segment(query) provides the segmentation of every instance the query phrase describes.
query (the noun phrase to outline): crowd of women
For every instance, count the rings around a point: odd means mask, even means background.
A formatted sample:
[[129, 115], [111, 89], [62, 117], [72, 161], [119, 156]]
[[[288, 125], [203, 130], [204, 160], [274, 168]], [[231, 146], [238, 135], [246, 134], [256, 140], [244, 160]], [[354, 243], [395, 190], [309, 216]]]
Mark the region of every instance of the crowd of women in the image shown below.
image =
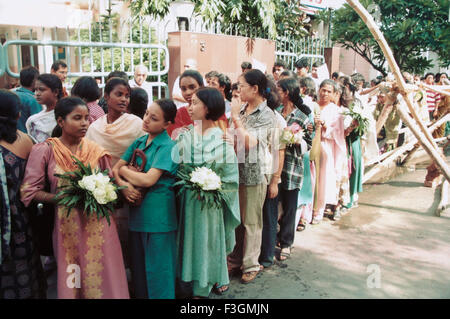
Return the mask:
[[[284, 71], [276, 81], [258, 70], [251, 69], [240, 75], [233, 85], [217, 72], [207, 74], [208, 88], [199, 72], [187, 69], [180, 77], [179, 83], [186, 105], [179, 108], [169, 98], [149, 102], [132, 96], [137, 94], [129, 86], [127, 77], [117, 73], [109, 77], [102, 97], [94, 78], [82, 77], [75, 82], [70, 96], [62, 98], [62, 82], [53, 74], [41, 74], [36, 78], [34, 86], [36, 100], [44, 109], [26, 120], [27, 134], [17, 128], [21, 107], [18, 95], [6, 90], [0, 90], [0, 109], [1, 241], [0, 298], [46, 298], [46, 278], [40, 256], [48, 256], [56, 261], [58, 298], [161, 298], [208, 297], [211, 292], [222, 294], [228, 290], [231, 276], [239, 274], [241, 283], [252, 282], [262, 270], [273, 265], [276, 259], [283, 261], [290, 257], [296, 232], [319, 222], [327, 215], [336, 221], [346, 209], [357, 205], [357, 194], [362, 191], [362, 155], [361, 138], [354, 130], [358, 124], [344, 114], [349, 105], [360, 102], [355, 98], [356, 87], [347, 76], [321, 82], [316, 92], [316, 83], [309, 77], [298, 78], [293, 72]], [[113, 213], [111, 223], [86, 214], [81, 207], [69, 215], [65, 206], [56, 204], [55, 196], [65, 182], [54, 174], [63, 174], [77, 169], [72, 156], [93, 167], [108, 171], [118, 185], [122, 186], [120, 204]], [[205, 207], [190, 189], [174, 186], [178, 179], [176, 172], [188, 166], [208, 166], [220, 173], [224, 197], [220, 205]], [[303, 138], [297, 143], [282, 143], [283, 132], [294, 126], [301, 128]], [[74, 264], [80, 278], [72, 283]], [[134, 162], [140, 169], [132, 169]]]

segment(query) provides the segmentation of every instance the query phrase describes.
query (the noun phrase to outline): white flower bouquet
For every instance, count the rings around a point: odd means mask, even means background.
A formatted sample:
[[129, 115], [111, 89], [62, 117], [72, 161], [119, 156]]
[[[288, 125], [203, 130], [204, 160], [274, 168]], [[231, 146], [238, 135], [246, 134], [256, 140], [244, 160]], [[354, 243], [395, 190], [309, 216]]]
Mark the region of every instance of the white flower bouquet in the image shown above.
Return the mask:
[[[213, 163], [210, 168], [206, 166], [197, 167], [185, 164], [180, 165], [177, 174], [179, 181], [174, 184], [174, 186], [181, 186], [179, 191], [186, 190], [191, 190], [195, 200], [201, 201], [203, 210], [205, 204], [208, 207], [214, 206], [218, 208], [222, 207], [222, 201], [224, 200], [224, 196], [220, 174], [215, 169], [215, 163]], [[182, 192], [178, 192], [179, 195]]]
[[293, 123], [292, 125], [284, 129], [282, 133], [280, 138], [280, 142], [287, 145], [287, 146], [291, 146], [294, 144], [299, 144], [302, 142], [303, 138], [303, 131], [300, 126], [296, 123]]
[[71, 172], [67, 172], [63, 174], [55, 174], [56, 177], [66, 180], [69, 183], [60, 187], [61, 191], [57, 194], [55, 198], [57, 205], [68, 207], [67, 216], [69, 216], [71, 210], [75, 208], [85, 212], [88, 218], [92, 214], [96, 214], [98, 219], [105, 217], [110, 225], [110, 212], [113, 211], [118, 199], [118, 191], [126, 187], [119, 187], [112, 182], [115, 180], [107, 175], [108, 171], [93, 170], [90, 165], [86, 166], [76, 158], [72, 156], [76, 163], [79, 169]]
[[343, 114], [345, 115], [349, 115], [352, 119], [358, 123], [357, 127], [355, 128], [355, 132], [360, 136], [364, 135], [364, 134], [367, 130], [369, 126], [369, 119], [364, 115], [364, 111], [360, 101], [359, 100], [355, 100], [349, 107], [349, 111]]

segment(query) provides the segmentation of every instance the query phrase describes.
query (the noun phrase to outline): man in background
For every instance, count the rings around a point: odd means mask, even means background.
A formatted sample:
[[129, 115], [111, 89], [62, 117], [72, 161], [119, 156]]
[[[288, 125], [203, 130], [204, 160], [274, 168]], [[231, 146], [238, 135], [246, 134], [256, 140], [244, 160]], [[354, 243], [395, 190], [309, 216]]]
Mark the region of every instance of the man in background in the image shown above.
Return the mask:
[[252, 69], [252, 64], [249, 62], [245, 62], [247, 61], [241, 63], [241, 67], [242, 73], [244, 73]]
[[61, 80], [63, 88], [63, 97], [67, 97], [68, 93], [65, 86], [65, 82], [67, 78], [68, 71], [68, 67], [66, 63], [62, 60], [57, 60], [52, 64], [51, 69], [51, 74], [57, 75], [60, 80]]
[[133, 88], [138, 87], [143, 89], [147, 92], [148, 98], [148, 102], [150, 105], [153, 101], [153, 96], [152, 87], [151, 83], [146, 81], [148, 74], [148, 68], [144, 65], [139, 65], [135, 67], [134, 74], [134, 78], [128, 81], [131, 88]]
[[278, 81], [281, 73], [286, 69], [286, 65], [285, 65], [284, 61], [280, 60], [277, 60], [274, 64], [273, 71], [272, 69], [273, 76], [275, 81]]
[[38, 103], [34, 96], [34, 92], [35, 80], [39, 75], [39, 71], [35, 67], [29, 66], [22, 69], [20, 73], [20, 87], [13, 91], [18, 95], [21, 102], [20, 109], [20, 117], [17, 123], [17, 128], [26, 134], [27, 132], [25, 125], [28, 118], [32, 115], [38, 113], [42, 110], [42, 106]]
[[298, 60], [297, 60], [294, 65], [296, 67], [298, 78], [305, 77], [311, 76], [308, 74], [309, 70], [309, 62], [307, 58], [302, 58]]

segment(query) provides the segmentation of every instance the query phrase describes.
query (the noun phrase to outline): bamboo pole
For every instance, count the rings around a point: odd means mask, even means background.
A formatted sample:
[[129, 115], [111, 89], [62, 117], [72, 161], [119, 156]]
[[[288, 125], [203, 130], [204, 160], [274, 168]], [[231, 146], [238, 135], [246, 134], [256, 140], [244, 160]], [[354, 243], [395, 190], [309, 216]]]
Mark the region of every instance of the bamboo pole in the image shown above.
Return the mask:
[[[410, 129], [424, 149], [435, 161], [441, 170], [446, 179], [450, 181], [450, 170], [445, 161], [439, 153], [423, 136], [423, 135], [417, 128], [414, 124], [411, 118], [403, 107], [402, 105], [398, 105], [397, 110], [402, 120]], [[433, 144], [437, 145], [435, 141], [433, 139]]]
[[450, 92], [446, 91], [444, 91], [440, 88], [441, 89], [438, 89], [434, 86], [430, 86], [426, 84], [422, 83], [421, 82], [421, 86], [423, 86], [423, 87], [438, 93], [442, 95], [450, 96]]
[[346, 0], [349, 5], [354, 9], [365, 23], [369, 30], [372, 34], [382, 50], [396, 79], [397, 84], [400, 88], [400, 92], [403, 96], [406, 102], [410, 112], [422, 131], [425, 136], [435, 149], [437, 149], [437, 145], [433, 141], [431, 134], [426, 130], [424, 125], [418, 117], [416, 113], [412, 103], [406, 93], [407, 87], [400, 70], [394, 58], [392, 51], [386, 41], [383, 35], [376, 24], [372, 17], [367, 11], [359, 2], [358, 0]]
[[421, 144], [430, 156], [434, 159], [446, 178], [446, 179], [450, 181], [450, 171], [447, 165], [438, 152], [438, 145], [434, 142], [432, 137], [420, 119], [419, 119], [411, 101], [408, 96], [406, 84], [401, 74], [401, 72], [393, 56], [393, 54], [384, 37], [372, 17], [362, 5], [356, 0], [346, 0], [349, 5], [353, 8], [365, 23], [381, 48], [397, 81], [401, 93], [407, 105], [412, 116], [419, 126], [420, 130], [413, 128], [413, 123], [409, 117], [399, 104], [396, 109], [400, 111], [402, 119], [405, 118], [404, 122], [411, 128], [411, 130]]

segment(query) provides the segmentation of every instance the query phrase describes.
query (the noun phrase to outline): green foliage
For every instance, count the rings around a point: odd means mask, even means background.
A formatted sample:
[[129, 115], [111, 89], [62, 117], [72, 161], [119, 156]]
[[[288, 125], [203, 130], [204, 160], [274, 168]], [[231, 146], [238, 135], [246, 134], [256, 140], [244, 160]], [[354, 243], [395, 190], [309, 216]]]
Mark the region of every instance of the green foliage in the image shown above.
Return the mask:
[[[257, 32], [267, 34], [270, 38], [274, 39], [288, 31], [292, 37], [301, 37], [305, 36], [309, 33], [302, 18], [303, 14], [299, 8], [300, 0], [192, 0], [195, 5], [194, 14], [202, 18], [204, 22], [211, 25], [220, 21], [223, 33], [231, 28], [239, 34], [255, 36]], [[135, 14], [145, 14], [153, 17], [164, 18], [169, 11], [171, 1], [163, 0], [137, 0], [132, 2], [132, 9]], [[248, 30], [252, 30], [250, 34]]]
[[304, 21], [307, 16], [299, 7], [300, 1], [279, 1], [276, 5], [276, 11], [275, 20], [277, 24], [277, 34], [280, 35], [287, 34], [293, 38], [301, 38], [309, 35], [308, 27], [312, 26]]
[[[441, 66], [446, 67], [450, 64], [450, 26], [448, 22], [449, 7], [448, 0], [360, 0], [361, 4], [367, 9], [374, 4], [379, 6], [379, 26], [393, 52], [396, 61], [401, 69], [412, 73], [421, 74], [424, 70], [433, 66], [431, 61], [420, 55], [429, 50], [437, 52], [440, 58]], [[343, 7], [333, 12], [332, 23], [332, 40], [342, 45], [346, 48], [352, 49], [364, 58], [376, 69], [386, 76], [387, 70], [383, 67], [386, 61], [382, 51], [364, 23], [350, 6], [346, 4]]]
[[171, 0], [131, 0], [131, 4], [130, 7], [132, 11], [134, 16], [144, 15], [148, 15], [154, 18], [164, 18], [169, 12]]

